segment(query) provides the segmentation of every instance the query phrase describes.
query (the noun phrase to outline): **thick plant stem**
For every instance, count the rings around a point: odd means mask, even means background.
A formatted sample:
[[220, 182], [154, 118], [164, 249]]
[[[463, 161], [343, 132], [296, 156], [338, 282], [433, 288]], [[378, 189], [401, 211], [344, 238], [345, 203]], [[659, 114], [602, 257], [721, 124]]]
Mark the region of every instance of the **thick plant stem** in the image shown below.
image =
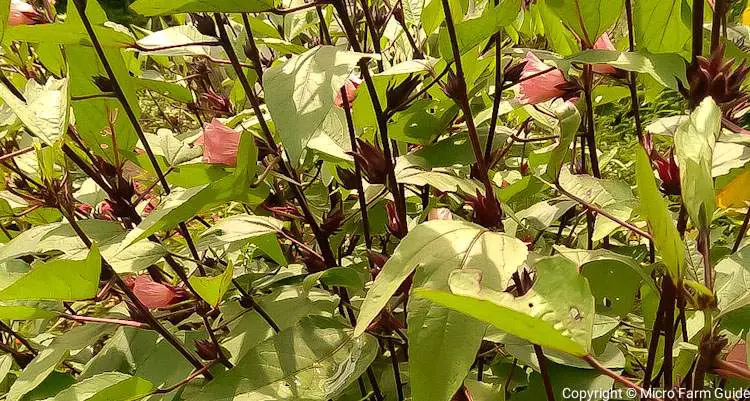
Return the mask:
[[542, 348], [538, 345], [533, 346], [540, 370], [541, 375], [543, 379], [547, 401], [555, 401], [554, 392], [551, 382], [551, 377], [550, 377], [547, 365], [547, 359], [544, 354]]
[[[372, 40], [373, 49], [376, 54], [381, 55], [382, 51], [380, 43], [380, 35], [378, 31], [375, 26], [375, 22], [368, 4], [368, 0], [360, 0], [360, 5], [363, 11], [365, 19], [365, 23], [368, 29], [371, 36]], [[378, 71], [382, 72], [384, 69], [382, 57], [377, 60]]]
[[714, 9], [712, 20], [712, 26], [710, 48], [712, 52], [718, 48], [720, 44], [722, 22], [724, 18], [726, 12], [727, 0], [715, 0]]
[[746, 233], [748, 226], [750, 223], [750, 208], [749, 208], [745, 215], [742, 225], [741, 225], [735, 241], [732, 250], [733, 253], [738, 251]]
[[665, 277], [662, 284], [662, 292], [661, 297], [665, 300], [665, 304], [663, 312], [663, 322], [662, 326], [664, 330], [664, 358], [663, 362], [664, 388], [672, 388], [673, 364], [673, 349], [675, 336], [675, 332], [673, 326], [675, 318], [676, 290], [671, 278]]
[[591, 64], [588, 64], [583, 66], [584, 94], [586, 105], [586, 117], [587, 121], [586, 128], [587, 143], [589, 155], [591, 162], [592, 175], [597, 178], [601, 178], [601, 174], [600, 170], [595, 139], [595, 125], [592, 95], [593, 85], [593, 72]]
[[[693, 67], [697, 66], [697, 57], [702, 55], [703, 47], [703, 30], [704, 8], [704, 0], [693, 1], [692, 14], [692, 42], [691, 49], [692, 55], [691, 62]], [[691, 109], [695, 107], [694, 104]]]
[[[489, 170], [483, 153], [481, 147], [481, 143], [477, 132], [469, 102], [467, 86], [461, 60], [461, 55], [459, 50], [457, 37], [448, 0], [441, 0], [446, 21], [446, 26], [451, 43], [452, 53], [456, 69], [455, 79], [457, 83], [457, 86], [454, 100], [460, 105], [466, 123], [469, 136], [476, 161], [478, 171], [479, 179], [484, 185], [485, 195], [492, 205], [497, 205], [497, 202], [493, 187], [489, 177]], [[499, 226], [503, 223], [498, 222]]]
[[[665, 325], [663, 323], [663, 313], [665, 306], [665, 297], [661, 296], [659, 301], [649, 344], [647, 358], [647, 362], [644, 374], [643, 384], [645, 388], [650, 388], [652, 385], [651, 378], [655, 364], [659, 341], [662, 330]], [[663, 280], [670, 280], [666, 276]]]
[[[359, 63], [361, 73], [368, 89], [376, 117], [381, 143], [386, 160], [386, 167], [388, 171], [387, 177], [388, 187], [394, 199], [397, 215], [399, 235], [405, 236], [407, 232], [406, 205], [404, 195], [397, 182], [395, 174], [394, 155], [391, 149], [390, 140], [388, 136], [388, 117], [385, 113], [378, 97], [377, 90], [369, 70], [366, 58]], [[344, 1], [342, 0], [334, 0], [332, 3], [338, 14], [350, 45], [353, 50], [357, 52], [362, 52], [362, 49], [357, 38], [356, 31], [352, 23]]]
[[387, 340], [387, 345], [389, 350], [393, 373], [394, 373], [394, 377], [397, 394], [397, 401], [404, 401], [404, 396], [403, 385], [400, 373], [398, 358], [394, 344], [392, 339]]
[[251, 27], [247, 13], [242, 13], [243, 24], [246, 32], [248, 49], [249, 56], [252, 62], [254, 70], [255, 70], [258, 77], [258, 81], [262, 84], [263, 78], [263, 68], [260, 57], [259, 51], [255, 42]]
[[[224, 24], [224, 16], [220, 13], [215, 13], [214, 17], [223, 47], [229, 58], [239, 81], [243, 88], [256, 116], [267, 143], [277, 156], [281, 156], [282, 150], [276, 143], [270, 130], [260, 107], [260, 103], [255, 94], [253, 89], [243, 71], [238, 58], [232, 46]], [[290, 184], [307, 223], [310, 227], [317, 242], [327, 266], [331, 267], [336, 265], [336, 260], [327, 237], [322, 231], [314, 217], [302, 190], [299, 185]], [[296, 180], [298, 176], [292, 167], [281, 161], [280, 166], [282, 173]]]
[[[634, 72], [628, 72], [628, 84], [631, 100], [631, 110], [634, 118], [636, 134], [640, 143], [643, 144], [644, 137], [643, 136], [642, 122], [640, 114], [640, 104], [637, 91], [637, 74]], [[629, 52], [636, 52], [634, 25], [633, 26], [632, 4], [632, 0], [625, 0], [626, 17], [628, 29], [628, 34]]]
[[[356, 182], [356, 186], [362, 222], [362, 228], [364, 236], [367, 251], [372, 249], [372, 236], [370, 232], [370, 227], [367, 202], [363, 186], [361, 167], [358, 160], [354, 157], [354, 163]], [[349, 102], [344, 88], [340, 89], [343, 102], [343, 106], [346, 119], [349, 138], [352, 152], [357, 152], [357, 146], [355, 130]]]
[[[502, 99], [502, 85], [504, 81], [504, 73], [502, 61], [502, 31], [498, 31], [494, 36], [495, 48], [495, 70], [494, 91], [492, 111], [489, 126], [487, 140], [485, 147], [484, 156], [485, 160], [488, 164], [491, 157], [492, 150], [500, 104]], [[497, 1], [494, 2], [497, 6]]]
[[[168, 330], [159, 322], [145, 305], [140, 300], [125, 283], [111, 265], [104, 259], [104, 258], [100, 258], [102, 267], [113, 279], [115, 283], [139, 312], [149, 326], [155, 330], [183, 356], [187, 360], [197, 369], [204, 369], [203, 363], [195, 356]], [[92, 247], [92, 242], [78, 224], [74, 216], [61, 208], [60, 210], [69, 223], [71, 227], [88, 249]], [[210, 380], [214, 377], [206, 370], [203, 374], [205, 378]]]
[[713, 291], [714, 287], [714, 273], [710, 255], [711, 251], [710, 246], [710, 229], [706, 228], [700, 230], [698, 238], [698, 248], [701, 255], [704, 268], [704, 284], [709, 290]]

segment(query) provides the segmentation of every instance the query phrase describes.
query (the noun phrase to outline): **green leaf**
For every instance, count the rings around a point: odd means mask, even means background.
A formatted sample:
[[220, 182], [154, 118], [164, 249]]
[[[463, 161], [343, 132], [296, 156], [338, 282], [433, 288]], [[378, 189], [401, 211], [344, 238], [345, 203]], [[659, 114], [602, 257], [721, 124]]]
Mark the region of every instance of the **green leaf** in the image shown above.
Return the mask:
[[[126, 232], [118, 222], [88, 219], [79, 222], [80, 226], [90, 239], [97, 243], [102, 255], [113, 267], [116, 271], [122, 273], [139, 271], [158, 261], [166, 252], [165, 248], [160, 244], [148, 241], [142, 242], [121, 251], [119, 246], [126, 236]], [[50, 252], [62, 252], [61, 258], [76, 260], [85, 259], [89, 252], [88, 247], [83, 243], [68, 223], [53, 223], [34, 227], [21, 233], [0, 249], [0, 261], [5, 261], [27, 255]]]
[[57, 394], [51, 401], [128, 401], [138, 399], [150, 393], [154, 388], [153, 384], [144, 379], [117, 372], [108, 372], [85, 379], [77, 383]]
[[635, 30], [635, 41], [638, 47], [655, 53], [674, 53], [681, 52], [690, 38], [690, 28], [689, 24], [690, 18], [690, 4], [684, 0], [643, 0], [634, 2], [633, 23]]
[[56, 317], [56, 314], [42, 309], [24, 305], [0, 305], [0, 319], [5, 320], [23, 320], [44, 319]]
[[278, 2], [273, 0], [252, 0], [248, 1], [240, 0], [165, 0], [154, 2], [149, 0], [137, 0], [130, 5], [131, 9], [137, 13], [146, 16], [156, 16], [183, 13], [200, 12], [243, 13], [251, 13], [265, 11], [274, 8]]
[[[500, 292], [505, 289], [513, 273], [526, 259], [529, 250], [520, 240], [502, 234], [491, 232], [474, 224], [461, 221], [433, 220], [418, 225], [401, 241], [378, 275], [361, 307], [355, 334], [361, 334], [377, 316], [407, 276], [416, 271], [413, 281], [414, 287], [424, 287], [441, 290], [448, 288], [448, 278], [452, 272], [463, 271], [481, 275], [486, 285]], [[485, 324], [422, 299], [410, 297], [407, 307], [411, 388], [414, 399], [449, 399], [455, 393], [472, 364], [486, 328]]]
[[[2, 43], [7, 44], [13, 41], [22, 41], [34, 43], [40, 43], [59, 45], [75, 45], [92, 46], [91, 40], [81, 20], [76, 7], [68, 7], [66, 11], [66, 17], [64, 23], [55, 23], [9, 26], [5, 31]], [[92, 27], [99, 41], [103, 47], [119, 49], [132, 43], [133, 37], [126, 27], [108, 21], [105, 13], [98, 1], [87, 1], [86, 6], [86, 13], [92, 23]]]
[[95, 244], [91, 249], [86, 260], [76, 261], [53, 260], [48, 262], [40, 263], [28, 273], [0, 291], [0, 300], [54, 300], [73, 301], [91, 298], [97, 295], [101, 265], [101, 257], [98, 249]]
[[[488, 270], [486, 280], [506, 285], [512, 274], [525, 260], [528, 253], [527, 247], [520, 240], [501, 234], [488, 231], [477, 225], [464, 221], [432, 220], [421, 224], [411, 230], [399, 244], [378, 275], [361, 306], [354, 335], [362, 334], [385, 306], [404, 280], [417, 269], [444, 275], [443, 285], [447, 285], [447, 275], [453, 270], [465, 268], [484, 268]], [[484, 249], [493, 249], [493, 254], [482, 254]]]
[[69, 108], [70, 99], [68, 91], [68, 79], [49, 78], [43, 87], [32, 79], [27, 82], [24, 94], [25, 101], [16, 97], [4, 83], [0, 83], [0, 97], [12, 110], [29, 131], [33, 135], [49, 145], [65, 134], [68, 126]]
[[257, 149], [250, 134], [243, 134], [241, 139], [237, 155], [237, 166], [233, 174], [210, 184], [184, 189], [173, 190], [159, 206], [156, 210], [147, 215], [137, 227], [130, 231], [121, 245], [120, 250], [123, 250], [135, 243], [161, 230], [170, 228], [190, 219], [202, 210], [230, 201], [237, 201], [252, 205], [256, 205], [263, 201], [268, 192], [268, 187], [262, 184], [250, 189], [250, 182], [257, 168]]
[[[324, 290], [314, 288], [306, 292], [300, 285], [278, 287], [269, 294], [254, 297], [254, 301], [265, 311], [282, 330], [292, 327], [303, 318], [310, 315], [329, 316], [334, 313], [339, 303], [339, 298]], [[256, 313], [245, 313], [246, 309], [237, 302], [229, 302], [221, 306], [221, 310], [230, 322], [228, 326], [230, 330], [228, 337], [222, 342], [222, 346], [230, 352], [233, 364], [243, 358], [245, 354], [262, 342], [272, 337], [276, 334], [264, 319]]]
[[676, 132], [674, 139], [676, 159], [679, 165], [681, 186], [685, 208], [694, 225], [701, 230], [709, 228], [716, 207], [713, 184], [712, 167], [713, 151], [718, 137], [721, 131], [721, 111], [711, 97], [707, 97], [701, 103], [690, 115], [688, 120], [681, 125]]
[[601, 64], [607, 64], [623, 70], [648, 74], [660, 84], [674, 90], [679, 90], [680, 85], [687, 86], [685, 60], [677, 54], [655, 54], [644, 51], [636, 52], [623, 52], [608, 50], [595, 49], [584, 51], [567, 57], [563, 60], [574, 63]]
[[[518, 15], [521, 9], [521, 0], [503, 0], [499, 5], [492, 7], [488, 7], [480, 17], [456, 23], [455, 27], [458, 44], [459, 52], [462, 55], [476, 46], [492, 37], [495, 33], [513, 22]], [[452, 62], [454, 57], [451, 46], [451, 42], [446, 28], [442, 28], [439, 35], [440, 53], [445, 62]], [[441, 0], [433, 0], [439, 3]]]
[[285, 330], [249, 351], [232, 369], [216, 377], [191, 398], [194, 401], [268, 399], [281, 400], [326, 400], [334, 397], [345, 389], [360, 376], [374, 359], [378, 351], [377, 339], [369, 335], [357, 337], [352, 335], [352, 330], [335, 320], [317, 317], [308, 317], [293, 327]]
[[113, 331], [114, 327], [107, 325], [99, 325], [95, 324], [75, 327], [64, 334], [54, 339], [48, 348], [42, 349], [24, 369], [20, 375], [12, 385], [7, 395], [7, 401], [19, 401], [23, 396], [31, 391], [44, 381], [66, 357], [70, 352], [87, 347], [95, 343], [103, 335]]
[[674, 224], [666, 203], [657, 187], [648, 157], [643, 149], [639, 147], [636, 150], [636, 177], [640, 207], [640, 212], [647, 222], [652, 236], [657, 254], [661, 257], [672, 280], [676, 283], [682, 280], [685, 266], [685, 247]]
[[322, 271], [306, 276], [303, 282], [303, 289], [308, 291], [314, 287], [319, 281], [330, 286], [360, 289], [363, 287], [363, 283], [357, 270], [350, 267], [333, 267]]
[[216, 37], [201, 34], [194, 25], [178, 25], [154, 32], [138, 40], [136, 43], [140, 46], [142, 54], [160, 56], [194, 56], [207, 57], [211, 55], [212, 46], [202, 45], [187, 46], [199, 42], [218, 42]]
[[0, 0], [0, 42], [4, 36], [6, 28], [7, 28], [10, 11], [11, 0]]
[[230, 260], [225, 270], [220, 276], [208, 277], [193, 276], [189, 278], [189, 282], [196, 291], [200, 297], [214, 307], [219, 303], [231, 284], [234, 270], [232, 261]]
[[731, 312], [745, 307], [750, 304], [750, 246], [746, 246], [734, 254], [722, 260], [715, 265], [716, 278], [716, 282], [715, 286], [718, 303], [719, 316], [725, 315]]
[[555, 12], [569, 28], [573, 30], [578, 37], [586, 39], [591, 45], [606, 31], [616, 22], [623, 10], [624, 0], [547, 0], [547, 6]]
[[575, 266], [570, 262], [559, 257], [537, 260], [536, 267], [537, 279], [533, 286], [525, 295], [515, 298], [509, 293], [496, 291], [483, 287], [481, 282], [465, 275], [453, 275], [451, 282], [452, 293], [421, 288], [415, 290], [415, 295], [422, 297], [490, 324], [505, 332], [524, 339], [535, 344], [581, 357], [588, 354], [593, 328], [594, 314], [594, 300], [586, 280], [579, 275]]
[[570, 147], [574, 140], [581, 122], [581, 117], [577, 108], [571, 102], [566, 102], [555, 111], [559, 122], [557, 129], [560, 133], [560, 139], [558, 144], [552, 151], [547, 167], [546, 176], [553, 181], [557, 181], [562, 167], [571, 151]]
[[238, 214], [222, 219], [216, 222], [212, 227], [201, 233], [196, 243], [196, 247], [201, 250], [209, 248], [215, 248], [227, 245], [239, 244], [244, 245], [250, 239], [269, 234], [274, 234], [280, 232], [284, 227], [284, 223], [272, 217], [242, 214]]
[[331, 46], [319, 46], [300, 55], [291, 57], [288, 61], [275, 64], [264, 73], [264, 83], [267, 106], [275, 124], [279, 135], [293, 165], [297, 165], [308, 142], [319, 135], [326, 135], [346, 151], [350, 150], [349, 142], [343, 109], [334, 105], [335, 97], [360, 59], [369, 55], [342, 50]]

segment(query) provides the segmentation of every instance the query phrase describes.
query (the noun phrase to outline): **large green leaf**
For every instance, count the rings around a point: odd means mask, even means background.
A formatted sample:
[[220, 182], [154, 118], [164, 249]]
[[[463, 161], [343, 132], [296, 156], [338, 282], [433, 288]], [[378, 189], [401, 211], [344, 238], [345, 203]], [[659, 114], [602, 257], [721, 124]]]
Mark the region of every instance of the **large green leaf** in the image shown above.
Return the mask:
[[271, 0], [205, 0], [164, 0], [157, 2], [149, 0], [137, 0], [130, 5], [134, 12], [147, 16], [153, 16], [195, 12], [200, 12], [249, 13], [258, 12], [273, 9], [278, 2]]
[[588, 50], [566, 57], [566, 61], [574, 63], [607, 64], [623, 70], [648, 74], [663, 86], [677, 91], [680, 85], [687, 85], [685, 60], [677, 54], [653, 54], [646, 51], [634, 52], [623, 52], [608, 50], [597, 49]]
[[189, 399], [193, 401], [236, 400], [266, 399], [271, 400], [326, 400], [333, 398], [362, 374], [376, 356], [378, 349], [377, 340], [371, 336], [353, 336], [352, 331], [335, 320], [309, 316], [293, 327], [283, 331], [249, 351], [232, 369], [218, 376]]
[[750, 304], [750, 246], [746, 246], [734, 254], [722, 260], [715, 265], [716, 279], [716, 295], [718, 303], [719, 314], [724, 315], [744, 307]]
[[676, 159], [679, 165], [680, 174], [681, 192], [683, 196], [683, 203], [694, 225], [701, 229], [707, 229], [712, 221], [715, 208], [715, 197], [713, 184], [712, 167], [713, 153], [716, 141], [721, 131], [721, 117], [722, 113], [712, 98], [707, 97], [701, 103], [690, 115], [688, 119], [676, 131], [674, 139]]
[[98, 341], [99, 337], [113, 331], [115, 327], [108, 325], [86, 325], [73, 328], [64, 334], [54, 339], [48, 348], [41, 350], [23, 371], [12, 385], [7, 395], [7, 401], [18, 401], [25, 395], [42, 383], [71, 352], [87, 347]]
[[563, 22], [581, 38], [586, 38], [591, 45], [606, 31], [612, 26], [619, 17], [623, 10], [624, 0], [547, 0], [547, 6], [560, 16]]
[[266, 103], [291, 162], [297, 165], [307, 144], [314, 138], [321, 135], [326, 135], [345, 150], [351, 150], [349, 142], [343, 109], [334, 105], [334, 99], [359, 60], [369, 55], [344, 50], [329, 46], [320, 46], [292, 58], [285, 62], [275, 64], [264, 73], [264, 82]]
[[108, 372], [85, 379], [75, 384], [56, 395], [51, 401], [128, 401], [138, 399], [150, 393], [154, 387], [152, 383], [144, 379], [117, 372]]
[[[292, 327], [304, 317], [309, 315], [332, 316], [339, 302], [338, 298], [323, 290], [314, 288], [307, 292], [300, 286], [284, 286], [275, 289], [269, 294], [254, 297], [254, 301], [265, 311], [282, 330]], [[246, 309], [237, 302], [229, 302], [220, 307], [229, 322], [230, 333], [221, 345], [230, 352], [233, 364], [243, 358], [245, 354], [262, 342], [274, 336], [275, 333], [268, 323], [257, 313], [246, 313]]]
[[283, 222], [272, 217], [242, 214], [238, 214], [222, 219], [216, 222], [212, 227], [201, 233], [196, 243], [197, 249], [206, 249], [210, 247], [214, 248], [232, 244], [244, 244], [250, 239], [265, 235], [278, 233], [282, 230], [284, 226]]
[[97, 247], [93, 246], [86, 259], [79, 261], [54, 260], [47, 262], [40, 263], [28, 273], [18, 279], [0, 291], [0, 300], [52, 300], [75, 301], [94, 297], [97, 293], [101, 268], [101, 257]]
[[[88, 219], [79, 222], [80, 226], [89, 238], [97, 243], [102, 255], [113, 267], [116, 271], [122, 273], [139, 271], [158, 261], [166, 252], [165, 248], [160, 244], [148, 241], [141, 242], [121, 251], [120, 245], [127, 233], [118, 222]], [[89, 253], [88, 249], [68, 223], [53, 223], [34, 227], [19, 234], [8, 243], [0, 247], [0, 261], [5, 261], [27, 255], [51, 252], [62, 252], [61, 258], [67, 259], [78, 260], [85, 258]]]
[[190, 219], [202, 210], [225, 202], [234, 201], [242, 202], [253, 205], [258, 204], [264, 199], [268, 192], [268, 187], [262, 184], [250, 189], [251, 180], [257, 169], [257, 148], [253, 142], [252, 135], [244, 134], [241, 138], [237, 156], [237, 166], [233, 174], [211, 183], [205, 185], [184, 189], [173, 190], [159, 206], [142, 220], [140, 224], [128, 233], [120, 248], [122, 250], [143, 239], [161, 230], [170, 228]]
[[633, 22], [636, 36], [635, 40], [638, 48], [657, 53], [676, 53], [681, 51], [690, 37], [690, 4], [684, 0], [642, 0], [634, 2]]
[[479, 277], [466, 274], [455, 274], [451, 277], [450, 292], [419, 288], [414, 293], [419, 297], [423, 297], [442, 305], [488, 323], [508, 333], [538, 345], [582, 357], [589, 353], [594, 321], [594, 300], [587, 281], [578, 274], [576, 266], [569, 261], [560, 257], [553, 257], [536, 261], [535, 265], [537, 277], [533, 287], [524, 295], [517, 298], [508, 293], [496, 291], [486, 287]]
[[[521, 0], [503, 0], [499, 5], [492, 7], [487, 7], [481, 17], [460, 22], [455, 25], [459, 51], [461, 56], [474, 47], [487, 40], [504, 27], [510, 24], [515, 20], [519, 13], [521, 8]], [[439, 35], [439, 48], [442, 58], [447, 62], [452, 62], [454, 56], [452, 52], [451, 43], [447, 30], [442, 28]]]
[[22, 305], [0, 305], [0, 319], [7, 320], [21, 320], [44, 319], [55, 317], [56, 314], [48, 311], [30, 306]]
[[[361, 307], [356, 330], [357, 335], [362, 333], [386, 305], [406, 277], [416, 270], [413, 280], [414, 286], [443, 290], [448, 288], [448, 277], [455, 271], [472, 271], [481, 274], [486, 285], [500, 292], [508, 286], [511, 276], [525, 260], [528, 253], [527, 247], [518, 239], [490, 231], [471, 223], [460, 221], [434, 220], [418, 225], [402, 240], [377, 277]], [[472, 364], [486, 327], [483, 323], [420, 298], [410, 298], [407, 306], [411, 389], [414, 399], [449, 400], [459, 386]]]
[[636, 175], [638, 191], [640, 202], [640, 212], [647, 222], [651, 233], [656, 251], [661, 257], [673, 281], [678, 282], [682, 279], [686, 262], [685, 255], [685, 247], [674, 224], [666, 203], [657, 187], [648, 157], [643, 149], [639, 147], [636, 151]]
[[24, 93], [25, 102], [16, 97], [4, 83], [0, 83], [0, 98], [7, 104], [29, 131], [33, 135], [49, 145], [65, 134], [68, 124], [70, 97], [68, 91], [68, 78], [59, 79], [49, 78], [43, 86], [32, 80], [27, 81]]

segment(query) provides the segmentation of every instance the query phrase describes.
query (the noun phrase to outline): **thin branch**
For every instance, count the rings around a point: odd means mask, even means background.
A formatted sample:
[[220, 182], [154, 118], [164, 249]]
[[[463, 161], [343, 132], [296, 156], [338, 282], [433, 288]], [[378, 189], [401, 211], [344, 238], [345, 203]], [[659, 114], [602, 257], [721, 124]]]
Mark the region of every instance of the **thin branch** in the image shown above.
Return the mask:
[[137, 328], [142, 329], [152, 329], [148, 324], [131, 320], [118, 319], [110, 318], [104, 318], [92, 317], [79, 315], [63, 314], [59, 316], [65, 319], [82, 323], [92, 323], [113, 324], [117, 325]]
[[[627, 387], [635, 390], [639, 396], [643, 394], [647, 394], [646, 390], [624, 377], [609, 369], [602, 364], [591, 355], [585, 355], [582, 359], [595, 369], [599, 371], [603, 374], [613, 379], [617, 382]], [[663, 401], [661, 398], [653, 397], [652, 400], [657, 401]]]

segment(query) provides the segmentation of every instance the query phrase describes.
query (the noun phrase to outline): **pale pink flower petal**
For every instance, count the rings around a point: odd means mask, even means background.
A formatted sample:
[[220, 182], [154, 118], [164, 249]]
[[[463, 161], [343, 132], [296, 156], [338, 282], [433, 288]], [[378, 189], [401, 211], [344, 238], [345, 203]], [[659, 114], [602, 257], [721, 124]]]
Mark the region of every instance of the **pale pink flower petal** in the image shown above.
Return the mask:
[[203, 146], [203, 159], [204, 163], [221, 164], [232, 166], [236, 165], [236, 160], [240, 139], [240, 133], [222, 124], [218, 119], [214, 118], [204, 129], [203, 134], [195, 143]]
[[428, 216], [428, 220], [453, 220], [453, 216], [451, 211], [447, 208], [434, 208], [429, 211]]
[[520, 77], [522, 81], [519, 84], [519, 91], [517, 99], [521, 104], [537, 104], [565, 95], [565, 90], [560, 88], [565, 85], [566, 81], [562, 73], [559, 69], [553, 69], [549, 72], [526, 79], [528, 77], [549, 69], [550, 67], [537, 58], [532, 52], [528, 52], [525, 59], [526, 63]]
[[19, 25], [29, 25], [38, 23], [41, 18], [41, 16], [35, 8], [29, 4], [20, 0], [11, 0], [10, 11], [8, 19], [8, 24], [12, 26]]
[[[347, 79], [343, 87], [345, 89], [347, 102], [351, 108], [351, 106], [356, 96], [356, 89], [360, 86], [361, 82], [358, 78], [354, 77]], [[344, 106], [344, 101], [340, 90], [336, 92], [334, 100], [334, 104], [342, 109]]]
[[[612, 43], [608, 34], [609, 33], [604, 32], [597, 40], [594, 44], [593, 49], [605, 50], [616, 51], [616, 49]], [[600, 74], [604, 74], [613, 75], [617, 73], [616, 68], [608, 64], [595, 64], [591, 67], [593, 71]]]
[[171, 305], [176, 296], [175, 291], [170, 287], [160, 283], [155, 282], [147, 275], [141, 275], [136, 277], [133, 282], [132, 291], [141, 302], [148, 308], [159, 308]]

